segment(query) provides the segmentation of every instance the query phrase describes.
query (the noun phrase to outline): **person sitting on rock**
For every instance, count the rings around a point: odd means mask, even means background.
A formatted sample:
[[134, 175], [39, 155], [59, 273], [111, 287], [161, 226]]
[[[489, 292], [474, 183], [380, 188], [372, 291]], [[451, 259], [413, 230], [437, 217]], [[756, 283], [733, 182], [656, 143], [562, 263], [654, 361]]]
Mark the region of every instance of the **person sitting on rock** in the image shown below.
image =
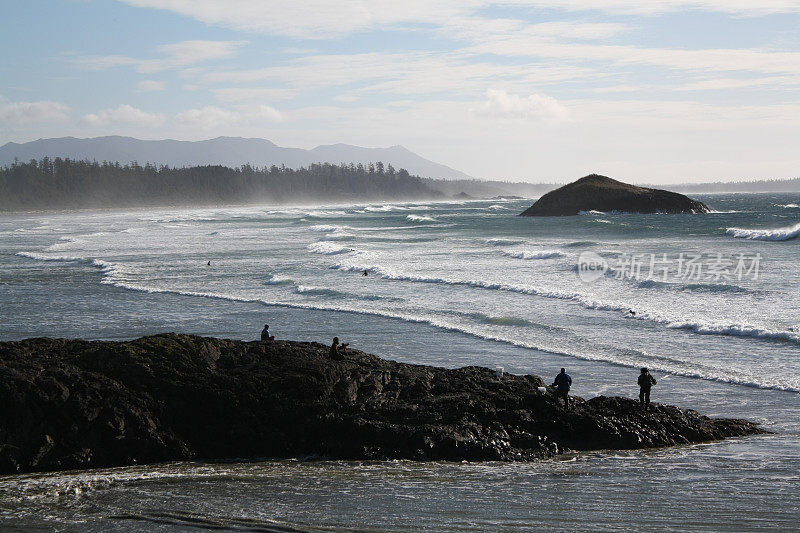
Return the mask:
[[271, 335], [270, 334], [269, 329], [269, 325], [265, 324], [263, 329], [261, 333], [261, 341], [274, 341], [275, 337]]
[[329, 350], [329, 357], [334, 360], [343, 360], [348, 344], [344, 343], [340, 345], [338, 337], [334, 337], [333, 342]]
[[569, 402], [568, 395], [572, 382], [572, 378], [566, 373], [565, 368], [561, 368], [560, 373], [556, 377], [552, 385], [557, 387], [556, 396], [558, 397], [563, 397], [565, 408], [568, 408]]
[[638, 378], [638, 384], [640, 387], [639, 400], [640, 398], [640, 406], [644, 409], [649, 409], [650, 403], [650, 395], [651, 387], [657, 383], [655, 378], [651, 375], [646, 367], [643, 367]]

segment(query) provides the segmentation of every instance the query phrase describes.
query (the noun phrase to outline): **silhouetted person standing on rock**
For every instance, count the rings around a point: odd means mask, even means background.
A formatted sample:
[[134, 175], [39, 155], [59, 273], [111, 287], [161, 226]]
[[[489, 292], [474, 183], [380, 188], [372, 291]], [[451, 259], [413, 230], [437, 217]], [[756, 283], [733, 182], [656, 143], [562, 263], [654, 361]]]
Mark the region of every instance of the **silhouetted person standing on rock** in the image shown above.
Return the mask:
[[640, 387], [639, 400], [640, 398], [640, 406], [644, 409], [649, 409], [650, 403], [650, 395], [651, 387], [657, 383], [655, 378], [651, 375], [646, 367], [643, 367], [638, 378], [638, 384]]
[[333, 342], [329, 350], [329, 357], [334, 360], [343, 360], [348, 344], [346, 343], [339, 345], [339, 341], [338, 337], [334, 337]]
[[564, 368], [561, 368], [561, 372], [557, 375], [552, 385], [557, 387], [556, 396], [564, 399], [565, 408], [568, 408], [569, 401], [568, 398], [568, 393], [570, 389], [572, 382], [572, 378], [566, 373]]
[[261, 332], [261, 340], [264, 341], [271, 341], [275, 339], [275, 337], [271, 335], [270, 334], [269, 329], [269, 325], [265, 324], [263, 329]]

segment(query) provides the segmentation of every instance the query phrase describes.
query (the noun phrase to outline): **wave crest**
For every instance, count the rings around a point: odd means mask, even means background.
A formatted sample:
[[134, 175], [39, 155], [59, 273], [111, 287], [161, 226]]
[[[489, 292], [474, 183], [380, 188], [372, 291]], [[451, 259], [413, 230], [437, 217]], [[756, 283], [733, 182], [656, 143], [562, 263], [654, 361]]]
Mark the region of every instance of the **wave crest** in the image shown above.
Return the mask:
[[771, 229], [756, 229], [734, 228], [728, 228], [726, 233], [736, 238], [740, 238], [752, 240], [777, 241], [781, 241], [793, 239], [800, 235], [800, 223], [788, 227]]
[[494, 246], [510, 246], [524, 244], [525, 241], [521, 240], [514, 239], [500, 238], [491, 238], [484, 240], [486, 244]]
[[433, 217], [429, 216], [419, 215], [415, 215], [407, 215], [406, 219], [411, 222], [438, 222], [438, 220]]
[[328, 255], [346, 254], [354, 251], [354, 249], [340, 246], [331, 241], [320, 241], [308, 245], [307, 247], [309, 251], [317, 254]]
[[536, 250], [515, 249], [503, 251], [503, 255], [514, 258], [528, 260], [536, 260], [557, 258], [567, 256], [564, 253], [557, 250]]

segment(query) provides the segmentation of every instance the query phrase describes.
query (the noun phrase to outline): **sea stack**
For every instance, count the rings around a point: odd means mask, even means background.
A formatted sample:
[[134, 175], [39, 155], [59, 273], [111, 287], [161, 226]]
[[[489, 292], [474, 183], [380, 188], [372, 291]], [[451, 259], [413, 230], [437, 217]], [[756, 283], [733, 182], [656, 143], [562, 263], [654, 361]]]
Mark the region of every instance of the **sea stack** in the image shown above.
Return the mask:
[[640, 213], [644, 214], [653, 213], [706, 213], [711, 210], [702, 202], [694, 200], [684, 195], [664, 190], [641, 187], [624, 183], [602, 175], [592, 174], [545, 194], [520, 216], [570, 216], [589, 211]]

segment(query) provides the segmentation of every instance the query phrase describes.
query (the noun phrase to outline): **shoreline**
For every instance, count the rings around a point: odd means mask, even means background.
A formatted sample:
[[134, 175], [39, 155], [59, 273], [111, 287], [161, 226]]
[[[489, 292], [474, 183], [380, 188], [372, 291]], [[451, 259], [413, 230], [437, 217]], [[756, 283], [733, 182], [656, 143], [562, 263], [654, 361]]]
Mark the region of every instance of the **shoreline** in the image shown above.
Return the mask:
[[71, 340], [42, 338], [0, 343], [0, 370], [3, 374], [0, 474], [117, 466], [180, 460], [220, 460], [240, 458], [400, 459], [470, 461], [530, 461], [559, 456], [568, 451], [630, 450], [698, 443], [766, 432], [759, 425], [744, 420], [707, 418], [694, 411], [655, 403], [651, 411], [640, 411], [637, 401], [618, 397], [573, 398], [574, 406], [567, 410], [556, 404], [555, 396], [537, 391], [545, 384], [539, 376], [506, 374], [499, 380], [493, 370], [472, 366], [456, 369], [393, 362], [356, 350], [348, 351], [345, 361], [331, 361], [323, 344], [292, 341], [248, 342], [175, 334], [162, 334], [124, 342]]

